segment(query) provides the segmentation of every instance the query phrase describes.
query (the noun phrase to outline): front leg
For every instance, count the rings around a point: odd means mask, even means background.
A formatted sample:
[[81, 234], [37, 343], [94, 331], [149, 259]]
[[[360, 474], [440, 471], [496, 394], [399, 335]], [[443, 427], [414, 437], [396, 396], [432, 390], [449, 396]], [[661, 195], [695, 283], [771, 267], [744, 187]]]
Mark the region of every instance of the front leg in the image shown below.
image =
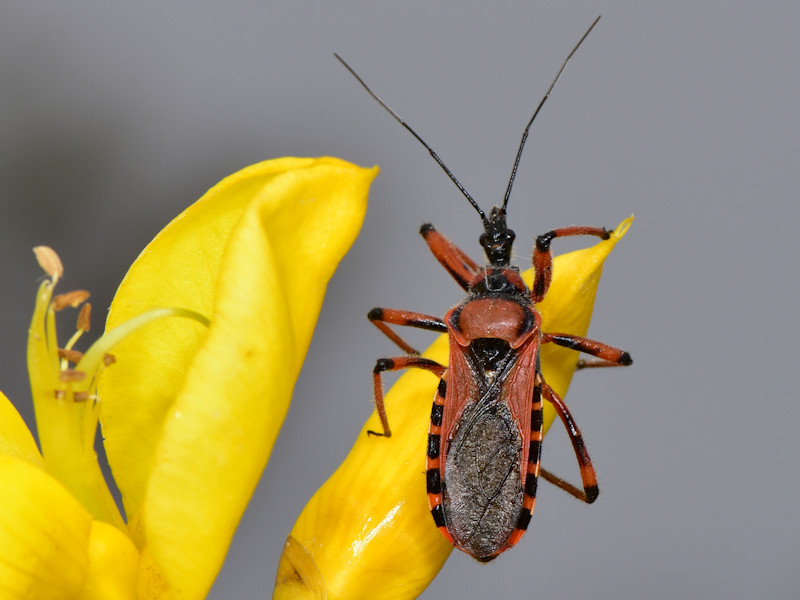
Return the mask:
[[464, 252], [438, 231], [431, 224], [427, 223], [422, 225], [420, 232], [435, 257], [465, 291], [468, 289], [468, 285], [479, 269], [476, 263]]
[[446, 367], [432, 360], [416, 356], [403, 356], [405, 357], [385, 358], [378, 359], [373, 371], [374, 398], [378, 414], [384, 431], [380, 433], [370, 430], [366, 431], [368, 435], [372, 435], [390, 437], [391, 433], [385, 408], [384, 402], [381, 373], [388, 371], [394, 371], [409, 368], [418, 368], [427, 370], [433, 373], [441, 379], [446, 369]]
[[552, 240], [557, 238], [581, 235], [589, 235], [598, 237], [602, 239], [609, 239], [611, 231], [602, 228], [583, 226], [572, 226], [553, 230], [537, 237], [532, 260], [535, 271], [535, 274], [531, 296], [535, 303], [541, 302], [545, 296], [552, 280], [552, 255], [550, 247]]
[[410, 311], [378, 307], [370, 310], [367, 316], [370, 321], [405, 352], [409, 354], [416, 355], [421, 354], [408, 344], [395, 332], [390, 328], [388, 324], [414, 327], [443, 333], [448, 330], [444, 322], [441, 318]]

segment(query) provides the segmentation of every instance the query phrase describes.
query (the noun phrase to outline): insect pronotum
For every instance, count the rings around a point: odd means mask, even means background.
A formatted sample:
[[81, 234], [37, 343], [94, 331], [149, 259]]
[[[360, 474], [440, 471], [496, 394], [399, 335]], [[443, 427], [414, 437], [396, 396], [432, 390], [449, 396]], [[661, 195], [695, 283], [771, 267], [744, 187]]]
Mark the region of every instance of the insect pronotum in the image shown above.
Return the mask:
[[[611, 232], [603, 227], [573, 226], [554, 229], [538, 237], [533, 251], [534, 281], [531, 289], [523, 282], [518, 268], [509, 264], [515, 234], [506, 226], [506, 210], [522, 152], [532, 124], [574, 53], [601, 17], [596, 19], [565, 59], [524, 130], [501, 207], [492, 207], [488, 217], [430, 146], [364, 83], [348, 64], [336, 55], [367, 92], [422, 144], [478, 213], [485, 228], [479, 239], [489, 263], [481, 267], [430, 224], [422, 225], [420, 232], [434, 255], [468, 295], [442, 318], [410, 311], [376, 307], [368, 313], [369, 320], [407, 354], [399, 357], [378, 359], [373, 371], [374, 396], [383, 431], [369, 434], [388, 437], [392, 434], [383, 402], [382, 372], [411, 368], [426, 369], [441, 378], [431, 411], [427, 453], [427, 491], [433, 520], [448, 542], [485, 563], [517, 543], [528, 527], [534, 504], [539, 476], [589, 504], [598, 497], [597, 479], [582, 436], [567, 406], [545, 381], [540, 368], [539, 347], [549, 342], [589, 354], [596, 358], [579, 362], [579, 367], [621, 366], [633, 364], [630, 353], [597, 341], [565, 333], [543, 333], [536, 304], [544, 299], [550, 285], [552, 266], [551, 242], [557, 238], [585, 235], [608, 239]], [[582, 490], [539, 467], [543, 433], [542, 400], [550, 401], [568, 431], [580, 469]], [[449, 334], [449, 366], [419, 356], [389, 325], [415, 327]]]

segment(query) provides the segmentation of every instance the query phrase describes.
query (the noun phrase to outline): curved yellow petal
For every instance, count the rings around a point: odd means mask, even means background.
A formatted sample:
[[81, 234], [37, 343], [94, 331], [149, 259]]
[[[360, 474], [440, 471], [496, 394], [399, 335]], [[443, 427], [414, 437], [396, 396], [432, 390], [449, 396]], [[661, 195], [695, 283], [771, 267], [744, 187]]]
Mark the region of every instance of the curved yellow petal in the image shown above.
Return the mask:
[[139, 554], [131, 539], [115, 527], [100, 521], [93, 521], [88, 545], [89, 561], [89, 569], [85, 586], [77, 600], [133, 600], [136, 596], [136, 580]]
[[[165, 307], [187, 308], [211, 316], [223, 252], [233, 229], [246, 209], [253, 201], [274, 193], [273, 186], [292, 177], [313, 172], [322, 177], [328, 172], [355, 172], [356, 167], [334, 158], [295, 158], [289, 157], [258, 163], [226, 178], [169, 224], [145, 249], [133, 264], [120, 286], [110, 309], [106, 329], [110, 330], [147, 310]], [[107, 369], [100, 381], [99, 394], [103, 401], [102, 422], [108, 456], [128, 514], [133, 514], [141, 504], [145, 488], [154, 459], [153, 455], [166, 414], [183, 385], [183, 377], [208, 330], [196, 322], [184, 319], [167, 319], [150, 325], [121, 343], [113, 350], [119, 365]], [[261, 260], [254, 252], [252, 260]]]
[[114, 407], [103, 421], [112, 467], [125, 496], [131, 534], [142, 550], [139, 575], [177, 597], [202, 597], [213, 582], [239, 519], [265, 465], [288, 407], [292, 389], [314, 328], [328, 280], [356, 236], [365, 214], [368, 188], [378, 169], [364, 169], [334, 158], [273, 160], [247, 169], [221, 182], [156, 238], [132, 268], [115, 299], [109, 325], [158, 304], [183, 306], [211, 316], [208, 332], [198, 331], [192, 323], [174, 322], [165, 332], [151, 326], [132, 336], [115, 353], [117, 361], [99, 392], [103, 402]]
[[[439, 380], [428, 372], [412, 369], [403, 375], [386, 395], [385, 402], [393, 433], [391, 438], [367, 437], [366, 429], [380, 430], [380, 423], [375, 413], [370, 417], [344, 462], [311, 499], [298, 519], [287, 541], [278, 571], [274, 599], [297, 597], [364, 600], [416, 598], [438, 572], [452, 549], [434, 525], [428, 507], [424, 474], [427, 436], [431, 404]], [[542, 330], [585, 335], [590, 321], [592, 307], [604, 260], [630, 225], [632, 218], [622, 222], [609, 239], [587, 249], [555, 257], [552, 284], [546, 300], [539, 305], [543, 320]], [[576, 352], [546, 344], [542, 350], [542, 370], [547, 381], [560, 396], [565, 396], [578, 357]], [[447, 338], [442, 335], [423, 355], [442, 363], [447, 361]], [[554, 411], [545, 403], [545, 427], [553, 421]], [[533, 273], [527, 272], [528, 285]]]
[[44, 471], [24, 460], [3, 455], [0, 458], [0, 597], [23, 600], [34, 598], [43, 600], [75, 598], [83, 588], [89, 568], [89, 555], [87, 549], [92, 521], [90, 515], [64, 487]]
[[[425, 480], [425, 451], [431, 405], [439, 379], [423, 370], [409, 370], [394, 384], [384, 398], [393, 433], [391, 438], [368, 437], [366, 431], [382, 429], [376, 412], [368, 419], [349, 454], [334, 474], [309, 501], [292, 530], [288, 544], [301, 545], [309, 557], [304, 561], [306, 573], [316, 573], [316, 578], [293, 582], [288, 577], [276, 582], [275, 599], [288, 599], [305, 586], [316, 588], [316, 598], [338, 599], [399, 598], [415, 598], [431, 580], [430, 571], [437, 572], [453, 548], [434, 526], [428, 505]], [[446, 336], [440, 336], [423, 355], [441, 363], [447, 363], [448, 344]], [[302, 572], [295, 561], [303, 554], [284, 552], [279, 572]]]
[[37, 467], [44, 468], [44, 463], [34, 439], [22, 418], [14, 406], [4, 394], [0, 391], [0, 455], [23, 459]]

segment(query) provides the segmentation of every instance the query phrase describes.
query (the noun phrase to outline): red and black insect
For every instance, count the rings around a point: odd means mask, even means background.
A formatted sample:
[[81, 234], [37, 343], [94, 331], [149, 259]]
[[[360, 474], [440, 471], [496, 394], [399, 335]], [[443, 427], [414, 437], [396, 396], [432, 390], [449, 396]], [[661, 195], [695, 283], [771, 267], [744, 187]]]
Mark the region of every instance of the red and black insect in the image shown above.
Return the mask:
[[[433, 150], [338, 57], [369, 93], [423, 144], [480, 215], [485, 230], [479, 238], [489, 263], [481, 268], [430, 224], [423, 224], [420, 232], [437, 259], [468, 295], [442, 318], [404, 310], [374, 308], [367, 317], [408, 356], [378, 359], [373, 372], [375, 401], [384, 432], [368, 432], [385, 437], [392, 435], [384, 406], [381, 373], [414, 367], [427, 370], [441, 378], [431, 412], [427, 452], [427, 490], [433, 519], [445, 538], [458, 548], [485, 563], [519, 542], [531, 519], [539, 475], [586, 503], [594, 502], [599, 493], [595, 473], [580, 431], [565, 404], [545, 381], [540, 368], [539, 346], [549, 342], [597, 357], [578, 366], [619, 366], [633, 363], [629, 353], [603, 343], [570, 334], [543, 332], [536, 306], [548, 293], [552, 268], [551, 242], [556, 238], [585, 235], [608, 239], [610, 231], [603, 228], [578, 226], [555, 229], [538, 237], [533, 252], [534, 278], [532, 290], [523, 282], [518, 268], [509, 265], [514, 232], [506, 226], [506, 208], [524, 145], [532, 124], [572, 55], [597, 23], [597, 19], [566, 58], [524, 131], [501, 209], [493, 206], [488, 217], [442, 162]], [[551, 402], [568, 431], [579, 465], [583, 490], [539, 467], [543, 431], [542, 400]], [[449, 334], [449, 366], [422, 357], [389, 326], [409, 326]]]

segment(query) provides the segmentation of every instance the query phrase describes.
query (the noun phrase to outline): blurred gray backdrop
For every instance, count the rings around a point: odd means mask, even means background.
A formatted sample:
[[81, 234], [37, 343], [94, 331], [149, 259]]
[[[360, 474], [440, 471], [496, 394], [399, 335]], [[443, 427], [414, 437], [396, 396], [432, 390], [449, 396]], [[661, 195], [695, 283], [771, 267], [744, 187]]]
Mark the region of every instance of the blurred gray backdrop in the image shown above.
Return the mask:
[[[371, 409], [370, 372], [376, 358], [396, 350], [364, 317], [377, 304], [442, 315], [462, 294], [433, 258], [417, 233], [421, 222], [431, 221], [477, 258], [480, 223], [471, 208], [417, 142], [374, 103], [331, 55], [336, 50], [418, 130], [485, 208], [501, 199], [522, 129], [568, 51], [599, 12], [604, 18], [572, 61], [533, 129], [510, 204], [510, 224], [517, 232], [516, 262], [528, 264], [534, 235], [569, 223], [613, 226], [633, 211], [637, 221], [606, 264], [590, 335], [631, 350], [636, 363], [631, 369], [577, 374], [568, 399], [597, 466], [602, 494], [589, 508], [550, 486], [542, 486], [531, 530], [517, 547], [486, 567], [456, 552], [422, 598], [795, 598], [800, 597], [797, 438], [798, 252], [800, 4], [788, 2], [403, 2], [4, 2], [0, 11], [0, 279], [4, 295], [0, 321], [0, 386], [31, 419], [24, 354], [27, 323], [40, 273], [30, 247], [45, 243], [57, 249], [68, 268], [63, 289], [91, 289], [97, 327], [126, 268], [159, 229], [226, 174], [265, 158], [332, 154], [365, 165], [380, 164], [364, 229], [334, 278], [283, 431], [210, 597], [259, 599], [269, 595], [283, 541], [304, 504], [344, 457]], [[543, 464], [577, 482], [578, 474], [567, 438], [557, 427], [545, 443]], [[418, 346], [430, 337], [410, 335]]]

